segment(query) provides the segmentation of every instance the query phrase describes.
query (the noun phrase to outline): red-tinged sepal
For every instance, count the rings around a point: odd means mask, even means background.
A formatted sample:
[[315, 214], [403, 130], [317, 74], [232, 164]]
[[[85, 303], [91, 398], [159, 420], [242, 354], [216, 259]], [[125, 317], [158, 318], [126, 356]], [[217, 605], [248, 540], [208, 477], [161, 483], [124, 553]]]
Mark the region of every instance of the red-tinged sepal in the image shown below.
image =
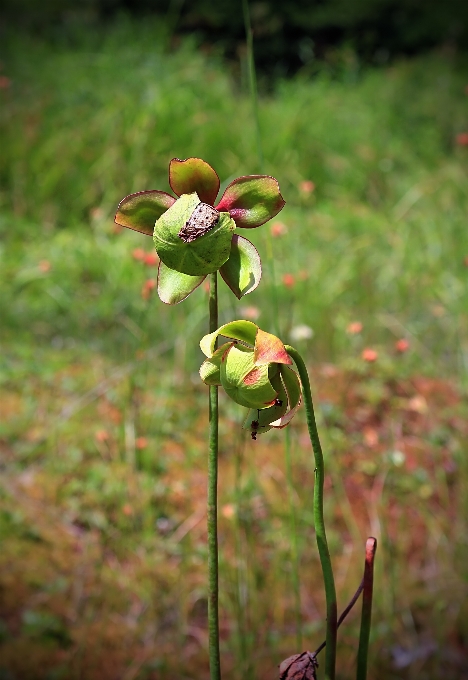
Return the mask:
[[192, 276], [181, 273], [171, 269], [165, 265], [162, 261], [160, 261], [158, 275], [158, 295], [163, 302], [169, 305], [174, 305], [179, 303], [186, 299], [204, 280], [207, 276]]
[[219, 271], [223, 279], [238, 299], [251, 292], [256, 289], [260, 282], [262, 273], [261, 261], [258, 252], [255, 247], [248, 239], [234, 234], [232, 238], [230, 255], [228, 260], [222, 266]]
[[135, 193], [127, 196], [120, 202], [114, 219], [115, 223], [147, 235], [153, 235], [155, 223], [176, 201], [174, 197], [165, 192], [155, 190]]
[[273, 363], [276, 363], [292, 365], [292, 361], [287, 352], [284, 345], [280, 339], [273, 335], [266, 332], [259, 328], [258, 329], [255, 344], [254, 359], [257, 366]]
[[199, 158], [192, 157], [185, 160], [175, 158], [170, 161], [169, 168], [169, 184], [176, 195], [197, 193], [201, 201], [210, 205], [214, 204], [219, 190], [220, 182], [218, 175], [212, 167], [205, 161]]
[[228, 212], [239, 228], [256, 228], [276, 216], [284, 206], [285, 202], [280, 192], [279, 185], [276, 179], [270, 176], [258, 175], [240, 177], [233, 181], [226, 189], [216, 209], [221, 212]]

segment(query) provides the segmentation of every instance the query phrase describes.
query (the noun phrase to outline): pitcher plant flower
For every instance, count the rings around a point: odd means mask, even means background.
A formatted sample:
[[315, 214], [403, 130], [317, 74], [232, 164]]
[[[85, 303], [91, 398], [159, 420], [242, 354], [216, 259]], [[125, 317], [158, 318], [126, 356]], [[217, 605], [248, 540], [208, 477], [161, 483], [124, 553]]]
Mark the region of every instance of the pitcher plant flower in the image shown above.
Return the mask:
[[258, 286], [261, 276], [261, 262], [257, 250], [249, 240], [237, 233], [237, 229], [252, 229], [260, 226], [277, 215], [285, 204], [276, 179], [265, 175], [242, 176], [230, 183], [217, 203], [220, 181], [216, 172], [206, 161], [194, 157], [183, 160], [173, 158], [169, 165], [169, 184], [175, 196], [160, 190], [144, 191], [126, 196], [119, 204], [115, 218], [117, 224], [153, 237], [155, 249], [160, 259], [158, 275], [158, 295], [165, 304], [177, 304], [190, 295], [208, 275], [219, 270], [222, 277], [237, 298], [252, 292]]
[[[237, 403], [249, 409], [243, 428], [250, 430], [253, 440], [258, 434], [266, 432], [273, 428], [284, 428], [290, 421], [298, 409], [301, 399], [301, 388], [298, 374], [290, 367], [293, 363], [282, 341], [275, 336], [262, 330], [252, 321], [238, 320], [223, 325], [214, 332], [203, 337], [200, 343], [200, 347], [207, 358], [200, 367], [200, 376], [205, 384], [222, 386], [228, 396]], [[215, 350], [216, 341], [220, 335], [230, 340]]]

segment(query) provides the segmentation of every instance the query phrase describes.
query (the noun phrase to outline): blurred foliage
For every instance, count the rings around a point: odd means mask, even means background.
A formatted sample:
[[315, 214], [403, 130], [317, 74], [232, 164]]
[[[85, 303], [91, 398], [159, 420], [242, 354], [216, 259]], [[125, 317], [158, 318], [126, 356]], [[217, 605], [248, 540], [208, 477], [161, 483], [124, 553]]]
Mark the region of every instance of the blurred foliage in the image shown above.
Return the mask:
[[[311, 65], [317, 58], [321, 59], [334, 47], [346, 44], [367, 62], [384, 63], [396, 56], [404, 54], [414, 54], [442, 44], [465, 49], [468, 42], [468, 5], [458, 0], [382, 0], [324, 0], [320, 1], [300, 0], [263, 0], [251, 3], [250, 13], [254, 32], [257, 63], [262, 71], [280, 75]], [[135, 15], [155, 16], [177, 34], [196, 34], [199, 41], [216, 46], [231, 57], [242, 51], [245, 38], [242, 0], [225, 0], [219, 3], [202, 0], [83, 0], [78, 4], [69, 0], [4, 0], [2, 13], [8, 23], [21, 25], [50, 35], [58, 31], [72, 36], [77, 26], [104, 22], [117, 13], [124, 12]]]

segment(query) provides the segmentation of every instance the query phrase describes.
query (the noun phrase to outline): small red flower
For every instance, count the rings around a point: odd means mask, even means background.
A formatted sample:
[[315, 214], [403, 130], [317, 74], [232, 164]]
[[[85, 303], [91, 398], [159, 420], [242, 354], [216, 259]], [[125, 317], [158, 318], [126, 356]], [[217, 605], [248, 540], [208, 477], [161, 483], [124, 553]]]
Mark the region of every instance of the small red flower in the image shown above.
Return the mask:
[[148, 300], [151, 295], [152, 291], [156, 288], [157, 283], [155, 279], [148, 279], [144, 284], [142, 288], [141, 295], [144, 300]]
[[1, 77], [0, 75], [0, 89], [5, 89], [9, 88], [11, 84], [11, 80], [7, 77], [2, 75]]
[[277, 238], [283, 236], [287, 234], [288, 230], [287, 226], [284, 223], [280, 222], [275, 222], [271, 225], [271, 229], [270, 229], [272, 237]]
[[362, 359], [368, 363], [372, 363], [376, 361], [378, 357], [378, 352], [375, 350], [371, 348], [365, 348], [362, 353]]
[[462, 132], [464, 133], [459, 133], [456, 138], [456, 142], [458, 146], [468, 146], [468, 132]]
[[148, 441], [146, 437], [141, 436], [136, 438], [135, 442], [135, 446], [137, 450], [141, 450], [146, 448], [148, 445]]
[[301, 192], [307, 195], [312, 193], [315, 189], [315, 183], [309, 180], [304, 180], [299, 184], [299, 188]]
[[355, 322], [352, 322], [348, 325], [346, 330], [348, 334], [353, 335], [355, 335], [360, 334], [363, 328], [363, 324], [362, 323], [358, 321], [353, 321]]
[[158, 266], [160, 261], [158, 256], [156, 252], [150, 251], [150, 252], [146, 253], [144, 257], [144, 264], [147, 266]]
[[409, 349], [410, 345], [409, 341], [407, 339], [403, 338], [396, 341], [395, 346], [396, 351], [400, 353], [404, 353]]
[[97, 442], [102, 443], [108, 441], [110, 437], [109, 433], [105, 430], [98, 430], [95, 434], [95, 438]]
[[133, 250], [132, 255], [133, 259], [137, 261], [144, 261], [146, 255], [145, 251], [141, 248], [137, 248]]
[[43, 273], [48, 273], [51, 269], [51, 263], [47, 260], [41, 260], [38, 265], [39, 270]]
[[283, 275], [282, 280], [283, 285], [289, 288], [290, 288], [294, 287], [295, 283], [295, 279], [293, 275], [289, 273], [287, 273]]

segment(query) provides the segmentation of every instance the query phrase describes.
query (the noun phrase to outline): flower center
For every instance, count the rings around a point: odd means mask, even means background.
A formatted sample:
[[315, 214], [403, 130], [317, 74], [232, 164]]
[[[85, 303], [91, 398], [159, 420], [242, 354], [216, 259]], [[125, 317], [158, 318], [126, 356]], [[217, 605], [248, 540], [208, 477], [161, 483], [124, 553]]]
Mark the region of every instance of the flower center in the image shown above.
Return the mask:
[[199, 203], [186, 223], [179, 232], [178, 235], [186, 244], [194, 241], [208, 232], [218, 223], [219, 217], [219, 213], [216, 209], [209, 205], [204, 203]]

